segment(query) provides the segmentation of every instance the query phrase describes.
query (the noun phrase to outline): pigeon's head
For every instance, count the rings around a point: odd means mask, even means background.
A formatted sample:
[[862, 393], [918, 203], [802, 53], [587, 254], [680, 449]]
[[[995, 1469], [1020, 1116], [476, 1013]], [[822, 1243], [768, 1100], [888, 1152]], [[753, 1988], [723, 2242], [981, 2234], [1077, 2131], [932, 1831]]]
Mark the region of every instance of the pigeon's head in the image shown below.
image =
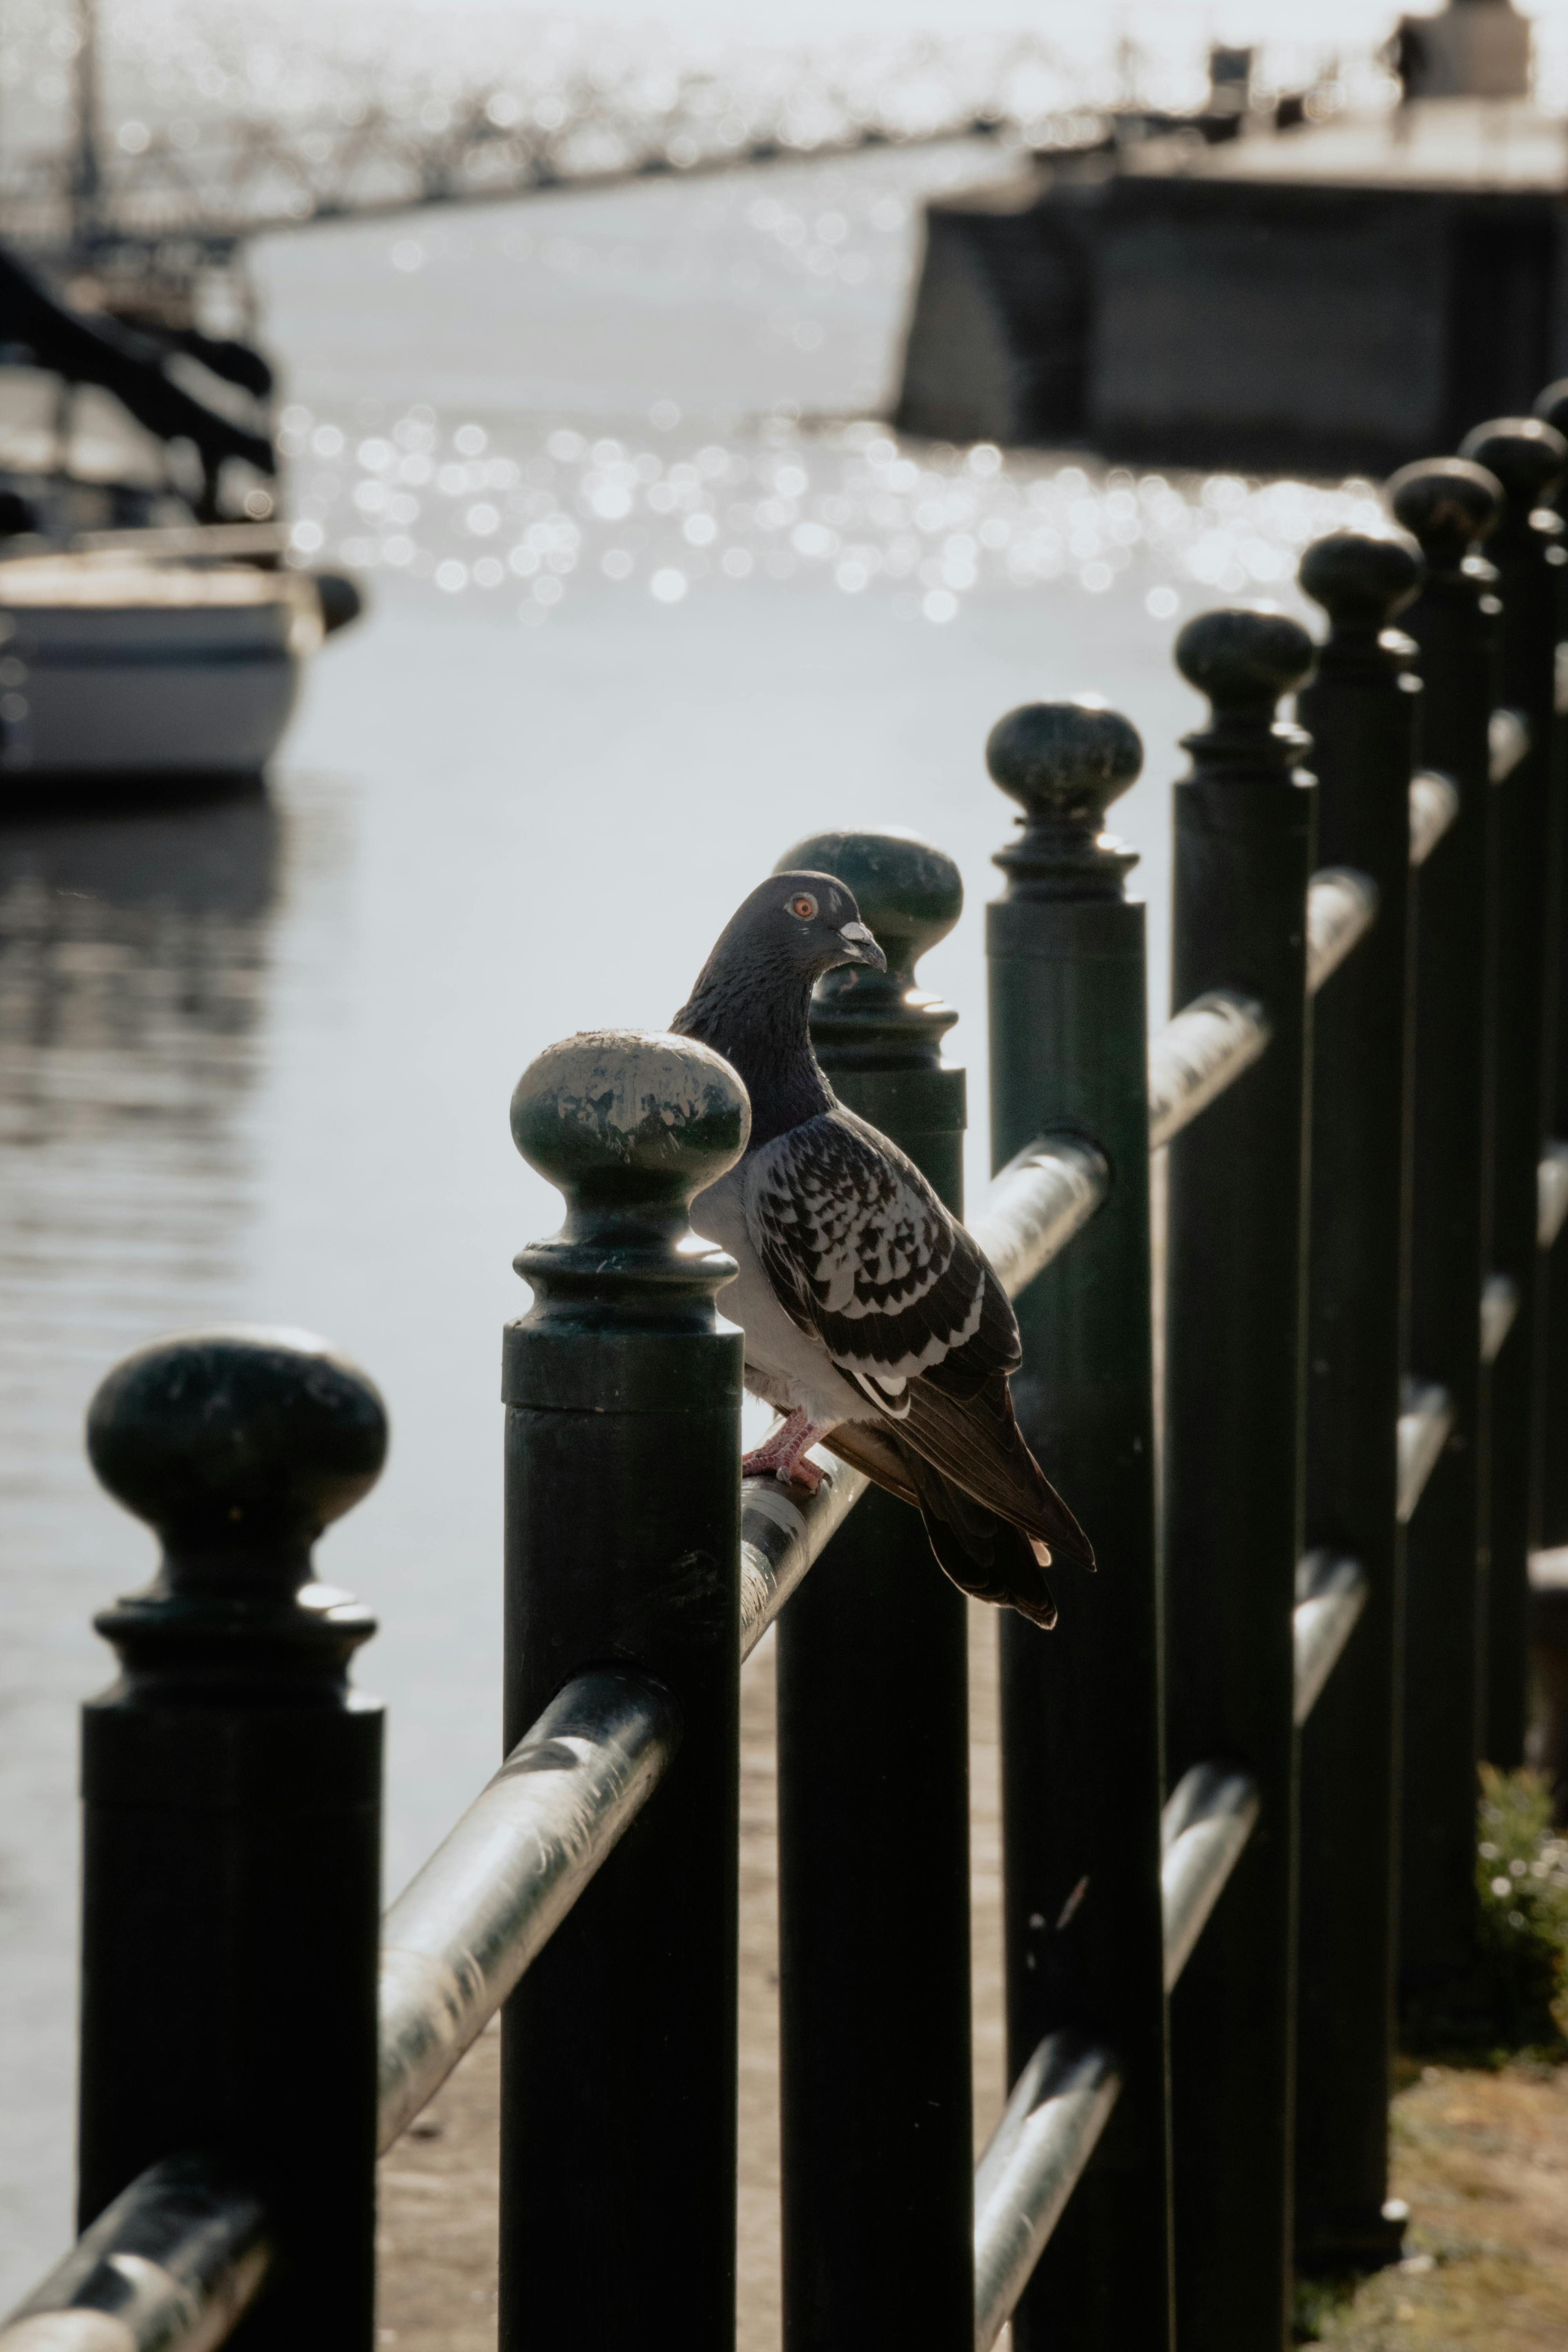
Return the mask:
[[824, 973], [841, 965], [859, 964], [885, 973], [887, 961], [872, 933], [861, 920], [855, 897], [841, 882], [824, 873], [802, 870], [773, 875], [744, 899], [720, 939], [713, 960], [798, 982], [807, 990]]

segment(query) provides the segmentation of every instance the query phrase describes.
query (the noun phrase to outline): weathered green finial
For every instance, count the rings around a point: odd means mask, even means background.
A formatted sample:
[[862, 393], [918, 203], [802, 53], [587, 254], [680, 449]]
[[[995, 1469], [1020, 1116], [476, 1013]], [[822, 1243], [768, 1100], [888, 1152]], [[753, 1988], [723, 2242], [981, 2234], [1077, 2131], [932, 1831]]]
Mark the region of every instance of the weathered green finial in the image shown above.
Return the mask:
[[1375, 638], [1418, 593], [1423, 569], [1417, 547], [1404, 536], [1380, 535], [1346, 530], [1329, 534], [1308, 546], [1300, 564], [1299, 578], [1303, 591], [1325, 610], [1336, 635], [1366, 635]]
[[1009, 897], [1019, 898], [1121, 898], [1124, 875], [1137, 862], [1136, 854], [1104, 828], [1109, 805], [1129, 789], [1142, 771], [1143, 751], [1138, 732], [1125, 718], [1090, 698], [1021, 706], [999, 720], [987, 738], [985, 759], [993, 780], [1022, 806], [1021, 838], [995, 855], [994, 861], [1009, 877]]
[[889, 1068], [934, 1062], [957, 1013], [939, 998], [918, 988], [915, 969], [919, 960], [952, 930], [963, 911], [963, 882], [957, 865], [947, 854], [909, 834], [837, 831], [812, 835], [792, 846], [776, 864], [773, 871], [813, 870], [833, 875], [853, 892], [861, 915], [888, 958], [886, 974], [850, 965], [831, 971], [819, 982], [812, 1009], [812, 1034], [828, 1066], [837, 1068], [840, 1051], [852, 1054], [857, 1066]]
[[742, 1082], [723, 1057], [691, 1038], [627, 1030], [581, 1033], [544, 1050], [522, 1075], [510, 1099], [511, 1133], [521, 1155], [566, 1197], [567, 1219], [560, 1234], [521, 1251], [514, 1265], [539, 1295], [532, 1317], [548, 1320], [563, 1313], [574, 1319], [611, 1307], [624, 1317], [627, 1299], [639, 1293], [649, 1308], [710, 1315], [711, 1294], [735, 1273], [734, 1261], [690, 1234], [689, 1202], [740, 1158], [750, 1132], [750, 1105]]
[[1299, 622], [1272, 608], [1222, 608], [1194, 617], [1178, 635], [1173, 654], [1179, 670], [1211, 703], [1210, 725], [1182, 739], [1200, 771], [1240, 780], [1285, 777], [1310, 745], [1303, 730], [1276, 719], [1279, 701], [1308, 678], [1316, 655], [1311, 638]]
[[1429, 573], [1446, 574], [1457, 572], [1475, 547], [1496, 529], [1502, 513], [1504, 493], [1500, 482], [1487, 467], [1464, 457], [1440, 457], [1409, 464], [1389, 478], [1384, 495], [1394, 519], [1417, 540]]
[[101, 1615], [96, 1623], [133, 1668], [180, 1665], [193, 1676], [291, 1671], [342, 1673], [351, 1649], [374, 1631], [374, 1621], [343, 1595], [318, 1586], [301, 1601], [301, 1589], [312, 1585], [311, 1547], [321, 1531], [370, 1491], [386, 1458], [387, 1422], [384, 1402], [369, 1377], [319, 1339], [296, 1330], [236, 1327], [171, 1337], [134, 1352], [104, 1378], [89, 1406], [86, 1434], [91, 1465], [105, 1488], [161, 1537], [164, 1559], [154, 1586]]
[[1483, 467], [1499, 481], [1510, 510], [1521, 509], [1525, 514], [1545, 504], [1568, 472], [1568, 439], [1552, 425], [1537, 416], [1497, 418], [1477, 425], [1460, 444], [1460, 456]]

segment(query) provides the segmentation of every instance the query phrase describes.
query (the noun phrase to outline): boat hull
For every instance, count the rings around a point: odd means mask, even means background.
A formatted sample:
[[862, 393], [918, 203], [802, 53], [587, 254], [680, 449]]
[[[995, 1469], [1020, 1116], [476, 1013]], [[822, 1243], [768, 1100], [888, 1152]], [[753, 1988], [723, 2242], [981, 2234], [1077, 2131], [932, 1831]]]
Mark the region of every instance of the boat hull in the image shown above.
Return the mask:
[[321, 640], [320, 609], [311, 583], [289, 574], [119, 566], [114, 595], [79, 593], [110, 586], [101, 575], [69, 580], [51, 597], [47, 580], [18, 578], [26, 566], [0, 564], [0, 789], [58, 780], [237, 780], [260, 775], [282, 737], [298, 696], [303, 663]]

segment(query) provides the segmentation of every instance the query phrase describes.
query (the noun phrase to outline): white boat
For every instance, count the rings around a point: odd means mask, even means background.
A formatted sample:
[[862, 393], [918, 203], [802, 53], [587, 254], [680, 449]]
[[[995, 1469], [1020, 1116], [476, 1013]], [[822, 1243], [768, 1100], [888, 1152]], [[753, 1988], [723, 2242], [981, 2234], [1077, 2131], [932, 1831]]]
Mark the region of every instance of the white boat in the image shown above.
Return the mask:
[[[105, 534], [120, 543], [0, 559], [0, 807], [16, 787], [67, 781], [111, 785], [151, 780], [218, 783], [258, 778], [278, 743], [296, 701], [302, 665], [322, 641], [331, 600], [310, 573], [222, 560], [211, 532]], [[161, 551], [160, 540], [204, 541], [202, 560]]]

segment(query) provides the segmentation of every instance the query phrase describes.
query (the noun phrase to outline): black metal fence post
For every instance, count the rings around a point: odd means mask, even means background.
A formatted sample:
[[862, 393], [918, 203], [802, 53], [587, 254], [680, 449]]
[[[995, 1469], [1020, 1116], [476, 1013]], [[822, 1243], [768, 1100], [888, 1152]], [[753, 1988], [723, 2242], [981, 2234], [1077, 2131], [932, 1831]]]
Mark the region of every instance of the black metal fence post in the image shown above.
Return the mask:
[[1314, 651], [1305, 630], [1284, 615], [1224, 610], [1191, 621], [1176, 639], [1178, 667], [1214, 705], [1211, 724], [1187, 739], [1194, 770], [1175, 789], [1173, 1002], [1179, 1006], [1211, 987], [1239, 989], [1260, 1003], [1271, 1034], [1263, 1058], [1171, 1146], [1166, 1342], [1166, 1581], [1170, 1779], [1211, 1758], [1245, 1764], [1261, 1790], [1261, 1820], [1172, 1999], [1178, 2336], [1195, 2346], [1264, 2347], [1289, 2340], [1291, 2268], [1297, 1756], [1292, 1622], [1302, 1528], [1305, 1185], [1310, 1022], [1306, 989], [1306, 894], [1315, 843], [1315, 788], [1295, 768], [1309, 741], [1298, 729], [1274, 723], [1277, 699], [1307, 675]]
[[[973, 2326], [966, 1601], [939, 1570], [917, 1514], [874, 1488], [827, 1547], [778, 1623], [778, 1716], [784, 2343], [790, 2352], [839, 2352], [845, 2345], [919, 2344], [933, 2352], [972, 2352]], [[813, 1008], [813, 1042], [840, 1098], [908, 1151], [952, 1209], [961, 1210], [965, 1076], [942, 1061], [942, 1042], [956, 1015], [915, 984], [915, 961], [959, 919], [963, 886], [954, 862], [928, 845], [890, 836], [833, 832], [795, 845], [779, 868], [830, 872], [848, 885], [889, 962], [886, 977], [860, 969], [828, 974]]]
[[510, 1750], [567, 1680], [594, 1664], [633, 1663], [668, 1685], [682, 1713], [682, 1748], [669, 1777], [510, 1998], [502, 2021], [500, 2340], [505, 2352], [574, 2344], [628, 2347], [670, 2331], [692, 2352], [726, 2352], [734, 2336], [740, 1413], [742, 1335], [718, 1319], [714, 1301], [734, 1262], [690, 1235], [689, 1202], [740, 1156], [750, 1122], [744, 1089], [726, 1062], [691, 1040], [606, 1031], [552, 1046], [525, 1071], [512, 1100], [512, 1131], [520, 1150], [568, 1199], [563, 1232], [520, 1253], [516, 1266], [536, 1292], [532, 1310], [505, 1331], [507, 1611], [504, 1742]]
[[[1542, 1232], [1548, 1260], [1542, 1266], [1542, 1392], [1539, 1392], [1543, 1458], [1540, 1458], [1540, 1546], [1552, 1553], [1568, 1546], [1568, 1240], [1559, 1240], [1550, 1208]], [[1538, 1759], [1559, 1793], [1559, 1819], [1568, 1806], [1568, 1717], [1563, 1698], [1568, 1688], [1568, 1613], [1563, 1607], [1563, 1590], [1553, 1585], [1532, 1593], [1531, 1603], [1531, 1651], [1542, 1712]], [[1547, 1077], [1547, 1128], [1557, 1144], [1568, 1135], [1568, 911], [1559, 907], [1555, 971], [1547, 975], [1547, 988], [1556, 991], [1556, 1030]], [[1551, 791], [1568, 792], [1568, 656], [1560, 642], [1556, 654], [1556, 772]], [[1548, 385], [1534, 406], [1539, 418], [1568, 436], [1568, 378]], [[1560, 482], [1552, 502], [1562, 519], [1568, 520], [1568, 482]]]
[[1397, 2255], [1404, 2211], [1388, 2212], [1387, 2112], [1392, 2083], [1396, 1917], [1400, 1655], [1405, 1549], [1398, 1517], [1398, 1433], [1405, 1336], [1409, 1052], [1410, 786], [1419, 688], [1404, 666], [1415, 648], [1385, 626], [1418, 589], [1420, 563], [1408, 544], [1344, 531], [1308, 549], [1299, 576], [1331, 625], [1315, 677], [1298, 700], [1319, 781], [1319, 860], [1367, 876], [1378, 892], [1376, 922], [1347, 965], [1331, 978], [1314, 1006], [1308, 1326], [1307, 1543], [1359, 1561], [1368, 1591], [1361, 1621], [1302, 1731], [1296, 2213], [1296, 2266], [1333, 2272], [1376, 2266]]
[[280, 2257], [274, 2284], [230, 2340], [256, 2352], [367, 2352], [374, 2340], [374, 2248], [382, 1708], [347, 1687], [349, 1659], [375, 1624], [346, 1594], [315, 1581], [310, 1552], [317, 1536], [372, 1486], [385, 1455], [386, 1421], [377, 1391], [352, 1364], [295, 1334], [231, 1328], [159, 1341], [127, 1359], [100, 1385], [88, 1416], [89, 1454], [103, 1485], [159, 1534], [164, 1552], [156, 1581], [95, 1621], [121, 1660], [121, 1678], [83, 1712], [84, 1847], [78, 2225], [85, 2228], [144, 2167], [202, 2149], [234, 2166], [265, 2201]]
[[1479, 1656], [1485, 1610], [1487, 1388], [1481, 1357], [1481, 1294], [1486, 1265], [1486, 1030], [1489, 950], [1489, 717], [1497, 698], [1500, 612], [1492, 569], [1471, 551], [1497, 524], [1501, 488], [1480, 466], [1442, 457], [1404, 468], [1387, 486], [1394, 515], [1420, 542], [1426, 578], [1400, 623], [1416, 644], [1421, 678], [1418, 761], [1452, 784], [1458, 803], [1452, 824], [1420, 870], [1415, 916], [1409, 1369], [1414, 1379], [1443, 1387], [1453, 1412], [1450, 1433], [1407, 1531], [1397, 1981], [1410, 2017], [1467, 1971], [1473, 1953], [1476, 1776], [1481, 1737]]
[[1547, 975], [1554, 977], [1563, 811], [1552, 803], [1554, 673], [1567, 562], [1563, 523], [1543, 507], [1568, 466], [1568, 441], [1539, 419], [1504, 419], [1479, 426], [1466, 437], [1461, 453], [1492, 471], [1504, 490], [1503, 517], [1491, 544], [1503, 604], [1501, 688], [1504, 705], [1521, 715], [1529, 733], [1522, 754], [1499, 781], [1495, 817], [1495, 958], [1492, 1041], [1490, 1275], [1513, 1286], [1512, 1322], [1492, 1364], [1490, 1380], [1489, 1536], [1484, 1698], [1484, 1753], [1504, 1768], [1522, 1761], [1526, 1707], [1528, 1559], [1539, 1526], [1539, 1333], [1538, 1170], [1546, 1136]]
[[1025, 1363], [1013, 1386], [1021, 1427], [1095, 1543], [1100, 1573], [1058, 1580], [1059, 1626], [1047, 1636], [1011, 1615], [1001, 1627], [1005, 1864], [1010, 2082], [1050, 2031], [1078, 2028], [1120, 2053], [1126, 2084], [1107, 2130], [1013, 2317], [1018, 2352], [1069, 2342], [1088, 2352], [1173, 2343], [1169, 2080], [1160, 1868], [1163, 1771], [1161, 1639], [1156, 1561], [1149, 1202], [1150, 1163], [1144, 908], [1123, 896], [1132, 854], [1103, 830], [1107, 808], [1139, 774], [1142, 745], [1124, 718], [1093, 705], [1064, 704], [1022, 708], [999, 722], [986, 747], [992, 777], [1023, 806], [1022, 836], [998, 855], [1007, 891], [988, 908], [993, 1160], [1000, 1167], [1039, 1137], [1063, 1130], [1097, 1147], [1110, 1168], [1109, 1198], [1083, 1234], [1019, 1298]]

